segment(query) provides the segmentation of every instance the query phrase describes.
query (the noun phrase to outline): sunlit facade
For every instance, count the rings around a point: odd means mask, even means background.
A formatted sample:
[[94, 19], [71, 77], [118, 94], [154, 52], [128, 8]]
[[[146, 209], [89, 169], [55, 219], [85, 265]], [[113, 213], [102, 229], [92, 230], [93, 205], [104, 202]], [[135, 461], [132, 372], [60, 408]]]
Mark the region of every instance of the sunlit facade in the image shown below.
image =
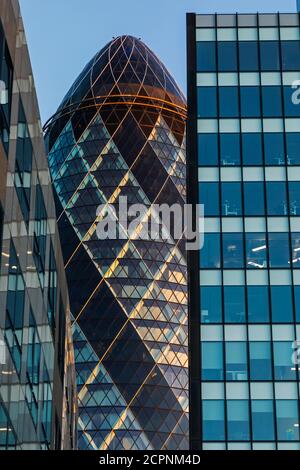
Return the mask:
[[[155, 203], [185, 204], [185, 130], [186, 108], [185, 99], [167, 70], [152, 52], [139, 40], [130, 36], [122, 36], [111, 41], [87, 65], [67, 94], [57, 112], [46, 125], [46, 137], [49, 154], [49, 164], [57, 199], [57, 214], [70, 294], [77, 375], [79, 406], [79, 449], [188, 449], [188, 364], [186, 264], [183, 236], [177, 241], [139, 240], [140, 226], [129, 238], [126, 234], [122, 240], [100, 240], [95, 229], [103, 216], [96, 213], [98, 206], [111, 204], [117, 210], [121, 196], [128, 196], [128, 204], [140, 203], [149, 208]], [[123, 222], [118, 218], [118, 233], [124, 232]]]
[[188, 19], [188, 59], [189, 67], [188, 90], [189, 119], [187, 144], [188, 182], [188, 202], [205, 204], [205, 242], [202, 251], [190, 255], [191, 283], [190, 323], [191, 361], [191, 441], [193, 449], [221, 450], [230, 449], [253, 450], [300, 449], [299, 426], [299, 360], [297, 354], [300, 342], [300, 119], [299, 91], [300, 67], [299, 14], [199, 15], [189, 14]]
[[71, 449], [76, 448], [76, 402], [74, 354], [70, 331], [70, 317], [67, 288], [55, 214], [55, 208], [31, 68], [19, 6], [17, 0], [1, 0], [0, 7], [0, 246], [0, 450], [24, 450]]

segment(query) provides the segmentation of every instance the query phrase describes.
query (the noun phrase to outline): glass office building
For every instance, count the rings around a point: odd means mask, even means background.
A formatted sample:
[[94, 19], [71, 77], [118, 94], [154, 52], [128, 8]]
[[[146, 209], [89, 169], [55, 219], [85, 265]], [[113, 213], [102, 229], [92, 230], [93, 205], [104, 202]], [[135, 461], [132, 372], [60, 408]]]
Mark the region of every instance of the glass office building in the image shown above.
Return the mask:
[[55, 214], [55, 208], [31, 68], [19, 6], [17, 0], [1, 0], [0, 5], [0, 247], [0, 450], [31, 449], [70, 449], [76, 447], [76, 400], [74, 355], [70, 331], [70, 320], [67, 288]]
[[300, 339], [300, 109], [299, 91], [300, 69], [299, 14], [201, 15], [187, 14], [188, 44], [188, 107], [189, 111], [187, 144], [188, 202], [205, 204], [205, 241], [203, 249], [189, 254], [190, 285], [191, 443], [193, 449], [300, 449], [299, 428], [299, 373], [296, 341]]
[[[185, 162], [185, 131], [186, 109], [185, 98], [164, 66], [148, 47], [138, 39], [130, 36], [123, 36], [112, 40], [89, 62], [67, 94], [57, 112], [46, 125], [46, 137], [49, 153], [49, 163], [57, 200], [57, 214], [70, 294], [71, 310], [74, 320], [73, 327], [79, 403], [79, 449], [117, 450], [188, 449], [188, 365], [186, 261], [183, 235], [177, 240], [140, 236], [142, 230], [150, 236], [149, 219], [155, 204], [184, 204], [186, 187]], [[129, 234], [125, 228], [126, 219], [119, 212], [121, 197], [128, 197], [128, 206], [141, 203], [146, 210], [144, 221]], [[104, 239], [99, 237], [97, 228], [108, 212], [116, 222], [119, 237]], [[161, 229], [166, 230], [165, 222], [158, 212], [156, 219]], [[100, 205], [106, 209], [98, 211]]]

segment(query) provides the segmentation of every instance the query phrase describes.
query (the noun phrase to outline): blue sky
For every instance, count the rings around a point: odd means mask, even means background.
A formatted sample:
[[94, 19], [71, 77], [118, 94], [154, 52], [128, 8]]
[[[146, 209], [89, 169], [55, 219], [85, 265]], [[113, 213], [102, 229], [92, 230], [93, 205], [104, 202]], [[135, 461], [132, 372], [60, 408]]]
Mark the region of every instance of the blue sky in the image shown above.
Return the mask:
[[245, 12], [296, 11], [296, 0], [41, 0], [20, 0], [41, 112], [43, 123], [55, 112], [61, 100], [75, 79], [93, 55], [115, 36], [129, 34], [139, 37], [158, 55], [173, 75], [185, 93], [186, 77], [185, 15], [187, 11], [200, 13], [217, 12]]

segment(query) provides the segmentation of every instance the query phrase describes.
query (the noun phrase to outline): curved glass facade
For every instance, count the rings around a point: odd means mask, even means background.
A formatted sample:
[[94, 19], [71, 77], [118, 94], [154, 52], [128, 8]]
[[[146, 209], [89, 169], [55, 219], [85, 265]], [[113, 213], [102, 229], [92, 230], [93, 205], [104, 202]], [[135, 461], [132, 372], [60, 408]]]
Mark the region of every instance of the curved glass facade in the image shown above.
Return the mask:
[[[123, 221], [117, 218], [118, 232], [123, 234], [122, 239], [101, 240], [97, 234], [97, 225], [104, 217], [97, 209], [103, 204], [118, 211], [121, 196], [126, 196], [129, 204], [142, 204], [149, 210], [156, 204], [185, 204], [185, 130], [186, 108], [185, 98], [164, 66], [140, 40], [130, 36], [122, 36], [111, 41], [90, 61], [73, 85], [56, 113], [46, 125], [46, 140], [48, 147], [50, 168], [57, 199], [57, 214], [70, 294], [71, 309], [74, 320], [73, 328], [79, 404], [79, 449], [123, 450], [132, 449], [188, 449], [188, 365], [186, 260], [183, 235], [177, 240], [159, 237], [155, 240], [139, 238], [140, 226], [129, 236], [124, 231]], [[161, 217], [158, 224], [164, 228], [164, 222]]]

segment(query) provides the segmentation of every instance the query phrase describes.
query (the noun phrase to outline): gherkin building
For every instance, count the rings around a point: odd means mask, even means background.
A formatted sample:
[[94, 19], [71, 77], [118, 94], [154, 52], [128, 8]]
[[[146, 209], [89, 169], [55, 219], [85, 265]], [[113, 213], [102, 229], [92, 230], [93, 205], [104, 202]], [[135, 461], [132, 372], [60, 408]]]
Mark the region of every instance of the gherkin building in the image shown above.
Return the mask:
[[[56, 198], [57, 216], [65, 264], [73, 319], [73, 334], [76, 364], [79, 407], [79, 449], [101, 450], [188, 450], [189, 422], [187, 280], [184, 234], [180, 237], [163, 237], [164, 218], [157, 213], [160, 235], [155, 238], [140, 235], [140, 224], [130, 234], [123, 229], [123, 220], [118, 213], [121, 196], [126, 196], [129, 204], [141, 204], [149, 210], [143, 220], [143, 230], [147, 230], [147, 218], [154, 204], [184, 205], [186, 194], [185, 149], [186, 101], [174, 80], [161, 62], [142, 41], [131, 36], [122, 36], [114, 39], [92, 58], [72, 86], [55, 114], [45, 125], [45, 131], [50, 169]], [[103, 239], [98, 236], [97, 227], [105, 212], [98, 210], [99, 206], [115, 208], [117, 228], [122, 237]]]

